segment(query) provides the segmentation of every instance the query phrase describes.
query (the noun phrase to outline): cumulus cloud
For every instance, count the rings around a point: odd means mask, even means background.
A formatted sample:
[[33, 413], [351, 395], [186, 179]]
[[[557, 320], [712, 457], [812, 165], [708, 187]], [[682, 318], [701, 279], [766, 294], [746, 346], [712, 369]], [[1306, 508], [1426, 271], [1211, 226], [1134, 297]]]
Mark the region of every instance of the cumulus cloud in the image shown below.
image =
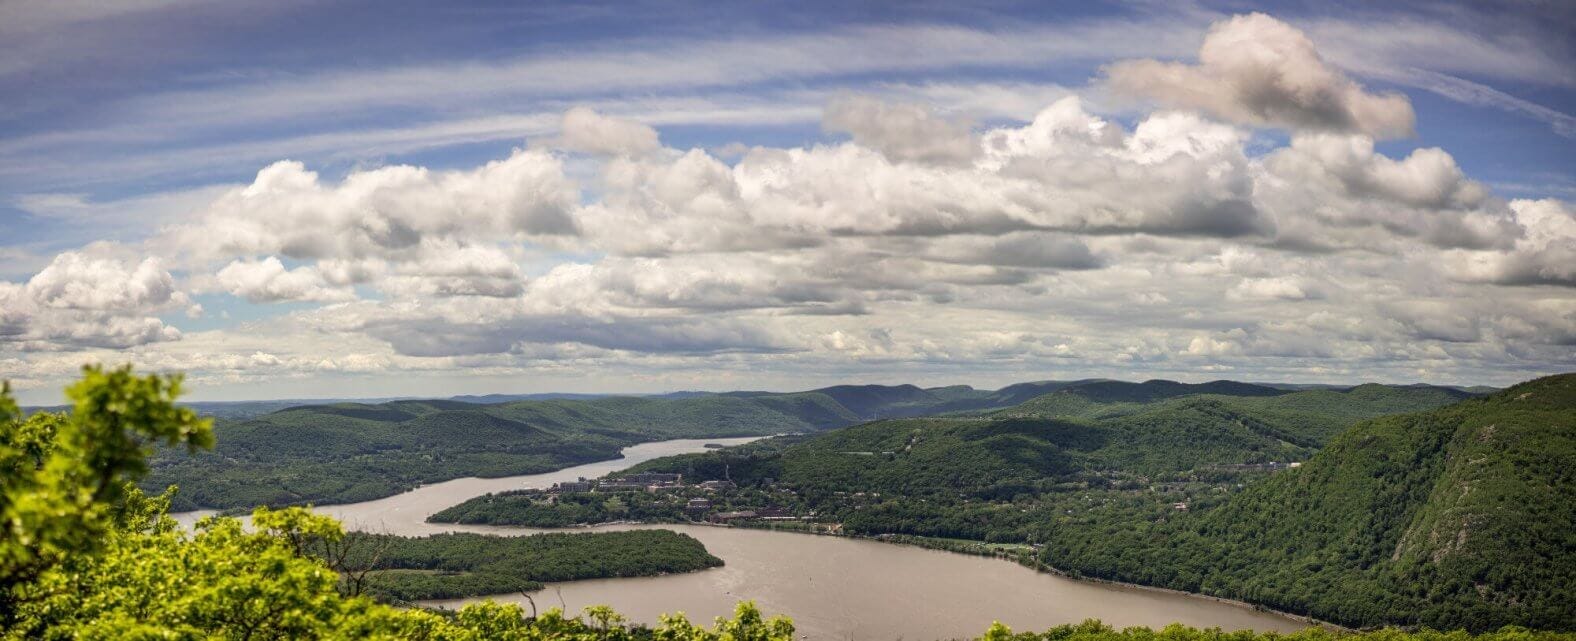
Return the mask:
[[1144, 232], [1160, 234], [1232, 237], [1270, 234], [1274, 223], [1255, 209], [1251, 199], [1250, 165], [1242, 148], [1243, 135], [1231, 128], [1187, 114], [1161, 113], [1144, 118], [1130, 134], [1116, 124], [1086, 113], [1078, 98], [1065, 98], [1044, 109], [1027, 127], [995, 129], [985, 134], [986, 157], [980, 164], [1013, 181], [1005, 192], [1013, 209], [1026, 208], [1023, 215], [1037, 228], [1100, 233]]
[[1295, 301], [1322, 297], [1319, 291], [1296, 278], [1277, 277], [1275, 278], [1256, 278], [1244, 279], [1227, 291], [1227, 298], [1233, 300], [1266, 300]]
[[524, 289], [525, 278], [517, 263], [497, 247], [478, 245], [432, 244], [425, 248], [421, 260], [400, 265], [398, 279], [393, 283], [385, 285], [385, 289], [406, 289], [428, 295], [449, 296], [473, 295], [495, 297], [510, 297], [519, 295]]
[[161, 306], [170, 301], [175, 293], [172, 276], [161, 267], [158, 258], [146, 258], [129, 270], [121, 260], [89, 257], [77, 252], [67, 252], [57, 255], [51, 263], [27, 282], [27, 294], [40, 305], [47, 307], [86, 310], [115, 310], [142, 309]]
[[1460, 343], [1476, 342], [1482, 338], [1482, 323], [1480, 319], [1458, 307], [1451, 301], [1419, 299], [1385, 302], [1380, 307], [1389, 319], [1402, 325], [1411, 336], [1419, 339]]
[[1508, 285], [1551, 285], [1576, 286], [1576, 205], [1556, 199], [1510, 201], [1509, 207], [1514, 213], [1516, 221], [1526, 233], [1505, 251], [1456, 252], [1449, 264], [1455, 277], [1466, 282], [1484, 282]]
[[[1309, 134], [1294, 137], [1290, 145], [1270, 153], [1262, 162], [1263, 176], [1256, 184], [1255, 197], [1260, 207], [1273, 214], [1287, 245], [1342, 246], [1371, 246], [1388, 241], [1391, 235], [1420, 239], [1439, 248], [1490, 248], [1510, 246], [1521, 232], [1505, 202], [1492, 197], [1484, 186], [1467, 178], [1449, 154], [1438, 148], [1420, 148], [1399, 161], [1375, 152], [1373, 139], [1362, 135]], [[1375, 228], [1388, 233], [1374, 236]]]
[[499, 238], [566, 235], [577, 232], [572, 215], [579, 193], [563, 172], [561, 163], [547, 152], [518, 150], [507, 159], [491, 162], [470, 171], [439, 172], [413, 166], [393, 166], [352, 172], [336, 185], [326, 185], [300, 162], [282, 161], [264, 168], [250, 185], [230, 191], [212, 203], [199, 223], [177, 227], [170, 235], [177, 248], [197, 256], [278, 255], [299, 259], [332, 259], [399, 258], [416, 252], [424, 239], [484, 236]]
[[635, 313], [639, 310], [667, 309], [720, 311], [748, 309], [814, 307], [841, 302], [852, 294], [848, 287], [818, 273], [811, 257], [787, 255], [779, 257], [737, 256], [684, 257], [669, 259], [633, 258], [607, 258], [595, 264], [563, 264], [531, 283], [526, 296], [526, 307], [544, 314], [572, 310], [589, 314]]
[[982, 133], [973, 162], [964, 165], [895, 161], [893, 149], [874, 149], [859, 142], [791, 149], [753, 148], [731, 167], [699, 149], [667, 158], [613, 159], [602, 168], [604, 198], [577, 211], [584, 241], [620, 254], [653, 256], [710, 251], [749, 251], [817, 246], [837, 237], [991, 235], [1031, 230], [1233, 237], [1270, 234], [1272, 222], [1253, 207], [1250, 163], [1242, 148], [1244, 135], [1233, 128], [1180, 113], [1156, 114], [1130, 131], [1086, 112], [1075, 97], [1048, 106], [1027, 126], [995, 128]]
[[122, 259], [79, 252], [65, 252], [56, 256], [48, 265], [24, 284], [0, 282], [0, 344], [7, 343], [31, 350], [66, 351], [95, 347], [118, 348], [179, 339], [182, 333], [151, 315], [190, 303], [186, 293], [176, 290], [173, 279], [156, 258], [147, 258], [133, 265]]
[[998, 237], [972, 237], [958, 236], [941, 239], [931, 244], [927, 254], [941, 260], [953, 263], [1028, 268], [1065, 269], [1092, 269], [1104, 264], [1102, 258], [1096, 256], [1084, 242], [1070, 235], [1044, 232], [1015, 232]]
[[886, 103], [867, 96], [849, 96], [834, 100], [825, 110], [822, 125], [827, 131], [849, 133], [856, 144], [878, 151], [893, 162], [965, 163], [978, 154], [979, 148], [967, 122], [947, 121], [921, 105]]
[[[1283, 32], [1248, 19], [1254, 68], [1219, 63], [1232, 22], [1218, 26], [1197, 66], [1181, 67], [1220, 86], [1263, 76], [1274, 90], [1249, 115], [1181, 101], [1130, 122], [1099, 116], [1076, 97], [1060, 98], [1023, 121], [973, 129], [919, 106], [848, 95], [827, 107], [824, 127], [849, 137], [800, 147], [737, 146], [727, 153], [665, 148], [652, 127], [578, 108], [565, 114], [559, 134], [477, 168], [441, 171], [407, 165], [357, 170], [326, 181], [300, 163], [276, 162], [143, 247], [64, 253], [24, 282], [0, 283], [0, 376], [71, 370], [66, 361], [130, 350], [136, 359], [226, 381], [386, 372], [616, 372], [615, 388], [632, 372], [751, 377], [758, 371], [792, 372], [815, 384], [921, 363], [1021, 380], [1067, 375], [1149, 376], [1251, 367], [1255, 377], [1456, 376], [1487, 364], [1504, 373], [1567, 369], [1576, 359], [1576, 303], [1561, 286], [1576, 285], [1576, 219], [1566, 201], [1499, 200], [1441, 149], [1423, 148], [1393, 159], [1374, 150], [1377, 127], [1341, 78]], [[310, 301], [244, 327], [182, 334], [157, 316], [202, 311], [182, 291], [226, 293], [253, 302]], [[1291, 126], [1290, 143], [1266, 151], [1243, 125]], [[1353, 110], [1345, 126], [1330, 103]]]
[[575, 107], [566, 111], [563, 117], [559, 136], [549, 142], [554, 146], [567, 150], [605, 156], [640, 155], [651, 153], [661, 148], [656, 130], [647, 125], [630, 120], [602, 115], [587, 107]]
[[1408, 99], [1401, 94], [1373, 94], [1324, 61], [1312, 41], [1303, 32], [1266, 14], [1239, 15], [1213, 25], [1200, 48], [1196, 65], [1147, 59], [1121, 61], [1105, 67], [1106, 85], [1117, 92], [1175, 107], [1200, 110], [1221, 118], [1248, 125], [1281, 127], [1286, 129], [1361, 133], [1382, 138], [1407, 136], [1413, 133], [1415, 117]]
[[356, 296], [347, 288], [330, 286], [314, 268], [304, 266], [288, 270], [277, 257], [270, 256], [260, 261], [238, 260], [232, 262], [217, 273], [218, 282], [232, 295], [246, 298], [249, 302], [258, 303], [289, 301], [311, 301], [326, 302], [352, 300]]

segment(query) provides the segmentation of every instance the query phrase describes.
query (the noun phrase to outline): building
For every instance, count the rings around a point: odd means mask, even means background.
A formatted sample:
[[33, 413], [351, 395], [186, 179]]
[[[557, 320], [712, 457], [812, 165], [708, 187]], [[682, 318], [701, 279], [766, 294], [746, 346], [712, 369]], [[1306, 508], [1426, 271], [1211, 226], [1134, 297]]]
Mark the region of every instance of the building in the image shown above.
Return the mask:
[[745, 511], [720, 512], [712, 515], [709, 520], [715, 523], [725, 523], [736, 520], [751, 519], [756, 517], [756, 511], [745, 510]]
[[682, 474], [652, 473], [635, 473], [606, 479], [598, 484], [598, 489], [605, 492], [628, 491], [648, 491], [653, 492], [682, 486]]
[[592, 490], [593, 484], [582, 477], [579, 481], [571, 482], [563, 482], [555, 484], [551, 491], [559, 493], [578, 492], [588, 492]]
[[710, 499], [700, 498], [689, 499], [684, 510], [689, 514], [694, 515], [703, 514], [711, 509], [712, 505]]
[[737, 487], [735, 483], [725, 480], [710, 480], [698, 484], [697, 487], [706, 491], [715, 491], [730, 490]]
[[641, 473], [628, 474], [617, 478], [609, 479], [610, 482], [616, 482], [634, 484], [643, 486], [669, 484], [674, 485], [682, 483], [682, 474], [656, 473]]

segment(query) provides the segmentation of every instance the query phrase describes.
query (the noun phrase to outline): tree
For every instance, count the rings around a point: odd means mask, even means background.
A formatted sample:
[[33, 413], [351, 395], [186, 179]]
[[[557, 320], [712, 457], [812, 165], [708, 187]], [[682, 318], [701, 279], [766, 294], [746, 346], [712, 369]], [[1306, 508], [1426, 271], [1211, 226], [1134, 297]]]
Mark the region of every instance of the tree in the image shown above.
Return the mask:
[[5, 527], [0, 542], [0, 591], [8, 597], [0, 601], [0, 620], [10, 624], [20, 597], [15, 591], [74, 554], [91, 554], [103, 545], [107, 531], [125, 515], [127, 484], [141, 477], [147, 470], [145, 462], [152, 444], [183, 445], [193, 450], [213, 445], [212, 422], [173, 402], [180, 393], [180, 377], [134, 376], [129, 366], [109, 371], [93, 366], [84, 368], [82, 380], [65, 391], [74, 404], [70, 415], [40, 413], [23, 419], [6, 384], [0, 396], [0, 468], [0, 522]]
[[6, 639], [185, 638], [272, 639], [319, 638], [400, 638], [465, 641], [481, 639], [564, 640], [658, 638], [679, 641], [785, 641], [792, 638], [792, 625], [784, 619], [765, 620], [752, 604], [741, 604], [736, 617], [708, 631], [677, 616], [653, 631], [629, 626], [609, 609], [595, 610], [587, 622], [553, 610], [530, 618], [517, 606], [487, 602], [466, 607], [450, 617], [426, 610], [393, 608], [359, 594], [369, 568], [350, 562], [377, 558], [377, 550], [356, 550], [337, 521], [302, 508], [254, 510], [251, 530], [236, 518], [208, 517], [187, 533], [166, 515], [175, 489], [153, 498], [136, 488], [154, 443], [198, 449], [213, 445], [211, 423], [175, 403], [181, 387], [179, 377], [135, 376], [129, 366], [111, 370], [88, 366], [81, 381], [66, 390], [74, 405], [70, 415], [41, 413], [23, 418], [7, 387], [0, 388], [0, 512], [5, 525], [0, 544], [0, 622]]

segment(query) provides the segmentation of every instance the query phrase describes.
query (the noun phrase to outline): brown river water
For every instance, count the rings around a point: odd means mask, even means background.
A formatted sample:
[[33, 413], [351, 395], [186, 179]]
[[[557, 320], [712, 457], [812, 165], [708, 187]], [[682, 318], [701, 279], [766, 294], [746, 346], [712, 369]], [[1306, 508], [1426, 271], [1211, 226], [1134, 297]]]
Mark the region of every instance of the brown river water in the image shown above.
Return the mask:
[[[697, 525], [617, 525], [583, 529], [589, 531], [642, 528], [667, 528], [695, 537], [726, 566], [688, 574], [557, 583], [531, 595], [541, 609], [561, 606], [572, 613], [591, 605], [606, 604], [635, 621], [655, 623], [660, 613], [685, 612], [694, 622], [730, 614], [737, 601], [752, 599], [767, 613], [788, 615], [804, 638], [816, 640], [921, 640], [967, 638], [981, 634], [996, 619], [1022, 632], [1095, 617], [1117, 628], [1136, 625], [1158, 627], [1177, 621], [1191, 626], [1290, 632], [1307, 626], [1299, 620], [1234, 604], [1184, 594], [1081, 581], [1035, 571], [1012, 562], [851, 538]], [[424, 522], [434, 512], [489, 492], [548, 486], [561, 481], [597, 477], [654, 458], [704, 450], [705, 443], [735, 445], [753, 438], [662, 441], [625, 448], [622, 459], [577, 466], [551, 473], [493, 479], [467, 478], [429, 485], [385, 499], [318, 508], [356, 529], [412, 536], [457, 531], [510, 535], [544, 532], [533, 528], [436, 524]], [[174, 515], [185, 524], [212, 512], [193, 512]], [[477, 599], [434, 601], [426, 604], [456, 607]], [[500, 601], [525, 602], [517, 594], [485, 597]]]

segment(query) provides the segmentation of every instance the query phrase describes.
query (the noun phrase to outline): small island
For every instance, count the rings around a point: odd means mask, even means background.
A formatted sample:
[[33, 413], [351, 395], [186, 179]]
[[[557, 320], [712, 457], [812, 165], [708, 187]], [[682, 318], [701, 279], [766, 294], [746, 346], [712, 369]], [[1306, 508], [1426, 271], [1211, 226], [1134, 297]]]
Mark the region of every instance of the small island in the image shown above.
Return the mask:
[[526, 536], [499, 536], [453, 532], [424, 537], [409, 537], [351, 532], [336, 550], [348, 550], [348, 558], [341, 564], [357, 571], [348, 573], [362, 584], [361, 591], [384, 601], [402, 602], [536, 591], [545, 583], [591, 579], [652, 576], [701, 570], [724, 565], [722, 560], [708, 553], [703, 544], [689, 536], [666, 530], [641, 530], [616, 532], [539, 534]]

